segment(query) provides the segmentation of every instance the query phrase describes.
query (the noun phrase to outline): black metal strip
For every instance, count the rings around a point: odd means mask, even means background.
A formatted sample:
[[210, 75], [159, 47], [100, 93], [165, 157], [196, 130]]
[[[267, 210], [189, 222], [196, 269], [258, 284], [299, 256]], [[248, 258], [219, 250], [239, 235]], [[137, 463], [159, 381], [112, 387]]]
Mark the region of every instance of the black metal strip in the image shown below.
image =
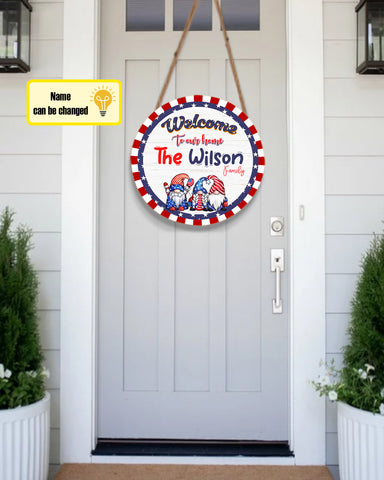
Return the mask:
[[96, 448], [92, 451], [92, 455], [103, 456], [117, 455], [124, 456], [233, 456], [240, 456], [251, 457], [255, 456], [266, 457], [288, 457], [293, 456], [293, 452], [289, 448], [288, 442], [239, 441], [195, 440], [157, 440], [145, 439], [141, 440], [117, 439], [99, 439]]

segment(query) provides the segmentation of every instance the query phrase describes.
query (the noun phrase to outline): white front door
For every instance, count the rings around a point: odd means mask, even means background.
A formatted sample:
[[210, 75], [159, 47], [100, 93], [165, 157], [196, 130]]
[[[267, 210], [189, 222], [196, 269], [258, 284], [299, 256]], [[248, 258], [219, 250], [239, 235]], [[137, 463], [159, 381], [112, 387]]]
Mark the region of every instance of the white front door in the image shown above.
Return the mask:
[[[229, 36], [249, 116], [258, 130], [263, 143], [266, 165], [262, 184], [252, 201], [238, 214], [221, 224], [207, 227], [188, 227], [168, 221], [153, 213], [139, 196], [131, 176], [129, 159], [132, 143], [139, 127], [153, 110], [181, 33], [173, 30], [172, 0], [165, 0], [164, 31], [126, 31], [126, 0], [106, 1], [102, 1], [101, 78], [119, 78], [123, 83], [123, 124], [118, 127], [103, 127], [100, 132], [99, 186], [100, 190], [99, 267], [98, 438], [288, 440], [289, 352], [288, 258], [282, 276], [283, 314], [272, 313], [272, 300], [275, 295], [275, 277], [270, 268], [270, 251], [274, 248], [287, 249], [287, 224], [283, 236], [271, 236], [270, 219], [277, 216], [287, 219], [288, 205], [288, 177], [286, 135], [286, 96], [285, 0], [261, 1], [260, 31], [230, 31]], [[211, 5], [212, 25], [210, 30], [190, 32], [163, 102], [186, 95], [201, 94], [220, 97], [240, 106], [216, 10]]]

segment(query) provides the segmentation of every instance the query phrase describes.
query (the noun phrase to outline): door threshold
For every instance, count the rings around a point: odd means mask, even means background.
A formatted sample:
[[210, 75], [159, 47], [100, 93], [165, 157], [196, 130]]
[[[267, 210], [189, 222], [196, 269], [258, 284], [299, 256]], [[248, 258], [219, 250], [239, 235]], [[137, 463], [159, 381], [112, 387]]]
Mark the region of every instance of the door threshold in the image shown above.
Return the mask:
[[90, 455], [90, 463], [97, 464], [112, 464], [135, 465], [198, 465], [205, 466], [209, 465], [256, 466], [293, 466], [297, 464], [294, 456], [286, 457], [267, 457], [219, 456], [142, 456], [137, 456], [109, 455], [105, 456], [101, 455]]
[[292, 457], [293, 453], [290, 449], [287, 441], [258, 441], [208, 440], [179, 440], [167, 439], [163, 440], [137, 439], [104, 439], [98, 439], [96, 447], [91, 454], [95, 456], [164, 456], [187, 457], [191, 456], [210, 457]]

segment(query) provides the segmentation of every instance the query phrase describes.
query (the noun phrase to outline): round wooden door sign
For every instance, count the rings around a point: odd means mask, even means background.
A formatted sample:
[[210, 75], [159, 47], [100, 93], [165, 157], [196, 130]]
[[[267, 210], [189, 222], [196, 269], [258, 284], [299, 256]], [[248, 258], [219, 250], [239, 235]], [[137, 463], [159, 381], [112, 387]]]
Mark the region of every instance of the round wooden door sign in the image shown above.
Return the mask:
[[202, 226], [218, 223], [231, 217], [242, 209], [254, 196], [261, 182], [265, 164], [262, 143], [255, 127], [246, 114], [232, 104], [216, 97], [196, 95], [179, 98], [164, 105], [151, 114], [140, 128], [133, 144], [131, 160], [134, 181], [141, 196], [150, 207], [162, 216], [178, 223]]

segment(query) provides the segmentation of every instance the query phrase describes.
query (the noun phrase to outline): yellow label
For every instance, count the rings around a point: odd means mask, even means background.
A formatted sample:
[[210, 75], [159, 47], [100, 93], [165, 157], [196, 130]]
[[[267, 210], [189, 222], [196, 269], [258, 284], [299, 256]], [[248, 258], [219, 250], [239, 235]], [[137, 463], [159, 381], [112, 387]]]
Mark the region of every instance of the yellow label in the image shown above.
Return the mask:
[[30, 80], [27, 84], [27, 122], [32, 125], [119, 125], [122, 120], [122, 86], [120, 81], [116, 80]]

